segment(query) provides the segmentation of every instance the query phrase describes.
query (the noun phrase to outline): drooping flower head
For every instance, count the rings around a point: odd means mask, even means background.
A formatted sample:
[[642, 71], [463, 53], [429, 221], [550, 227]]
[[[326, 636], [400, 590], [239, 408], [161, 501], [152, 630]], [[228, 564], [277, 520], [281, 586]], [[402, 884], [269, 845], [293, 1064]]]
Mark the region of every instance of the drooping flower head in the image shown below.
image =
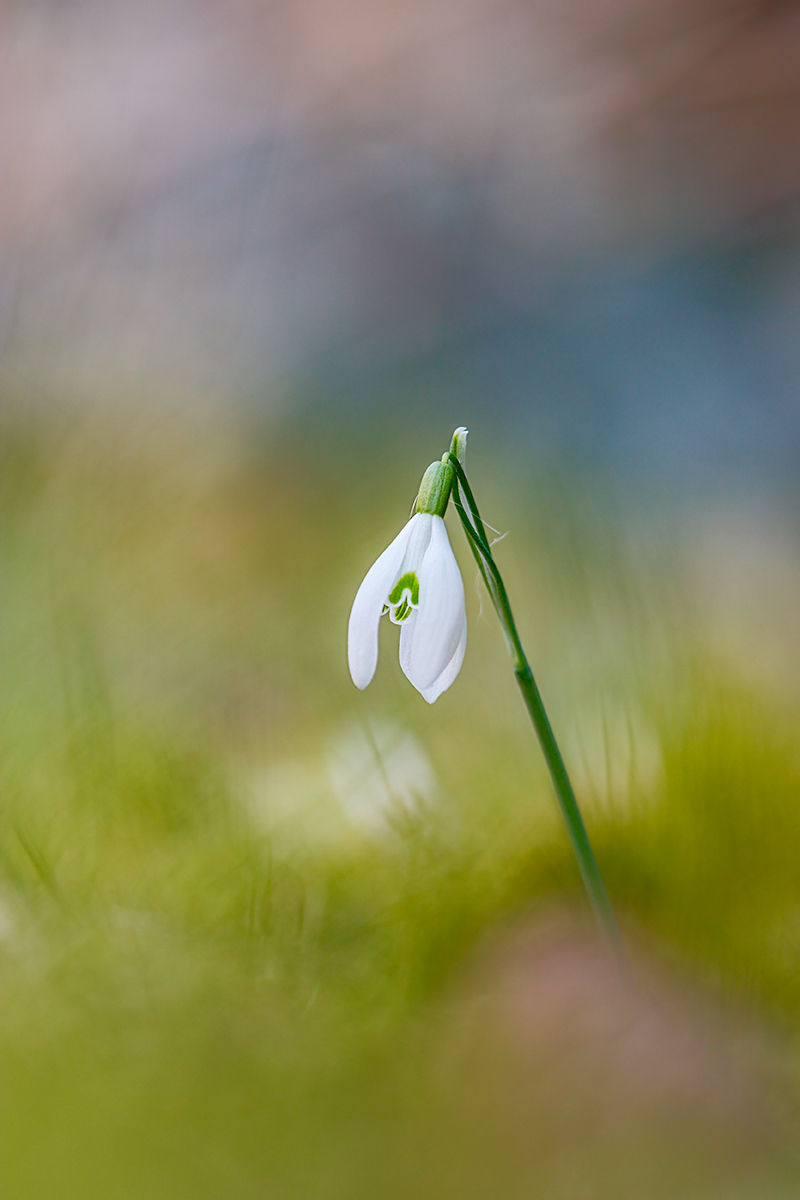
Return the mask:
[[[430, 704], [453, 682], [462, 664], [466, 642], [466, 621], [463, 582], [450, 545], [443, 518], [453, 484], [453, 468], [445, 459], [430, 466], [423, 477], [411, 519], [369, 570], [355, 597], [348, 628], [348, 661], [353, 682], [362, 690], [370, 683], [377, 665], [380, 616], [388, 614], [391, 622], [400, 625], [400, 665], [406, 676]], [[467, 430], [460, 431], [463, 445]]]

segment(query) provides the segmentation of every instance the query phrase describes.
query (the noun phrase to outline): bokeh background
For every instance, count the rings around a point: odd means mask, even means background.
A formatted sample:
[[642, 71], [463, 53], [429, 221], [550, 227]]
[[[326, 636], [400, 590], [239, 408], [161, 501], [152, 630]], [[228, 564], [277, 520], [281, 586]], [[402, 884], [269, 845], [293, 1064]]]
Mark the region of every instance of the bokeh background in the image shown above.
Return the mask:
[[[10, 1200], [486, 1198], [790, 1197], [800, 1183], [795, 1153], [800, 1079], [800, 397], [800, 8], [789, 0], [272, 0], [11, 0], [0, 16], [2, 175], [0, 202], [0, 1063], [0, 1191]], [[471, 429], [467, 466], [485, 518], [505, 536], [496, 553], [630, 949], [627, 966], [613, 959], [595, 931], [498, 630], [453, 514], [447, 520], [465, 578], [470, 632], [464, 670], [432, 708], [403, 679], [389, 628], [374, 684], [359, 694], [347, 676], [344, 639], [349, 606], [362, 575], [405, 520], [421, 474], [462, 423]]]

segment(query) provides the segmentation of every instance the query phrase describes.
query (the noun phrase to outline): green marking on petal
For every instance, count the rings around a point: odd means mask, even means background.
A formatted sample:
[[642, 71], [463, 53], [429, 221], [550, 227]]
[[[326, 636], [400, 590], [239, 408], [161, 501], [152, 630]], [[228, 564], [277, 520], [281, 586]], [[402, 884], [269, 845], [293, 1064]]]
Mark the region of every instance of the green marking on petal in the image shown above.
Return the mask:
[[406, 620], [413, 612], [419, 601], [419, 582], [415, 572], [407, 572], [397, 582], [388, 597], [388, 606], [384, 606], [384, 612], [389, 611], [390, 621], [399, 624]]
[[408, 572], [399, 579], [388, 598], [390, 605], [399, 605], [403, 599], [404, 592], [408, 592], [410, 597], [410, 604], [416, 606], [419, 602], [419, 582], [415, 572]]

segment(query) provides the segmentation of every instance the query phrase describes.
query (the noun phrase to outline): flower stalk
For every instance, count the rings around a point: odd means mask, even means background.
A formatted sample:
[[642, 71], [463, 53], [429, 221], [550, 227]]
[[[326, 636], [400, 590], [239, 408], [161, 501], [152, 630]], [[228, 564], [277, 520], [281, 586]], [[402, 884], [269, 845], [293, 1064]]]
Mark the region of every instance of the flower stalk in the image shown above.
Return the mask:
[[446, 457], [455, 474], [452, 498], [501, 626], [512, 660], [514, 673], [539, 741], [591, 905], [602, 928], [611, 944], [621, 950], [620, 934], [567, 770], [516, 627], [505, 586], [496, 564], [476, 502], [463, 467], [466, 430], [460, 429], [454, 433], [450, 451]]

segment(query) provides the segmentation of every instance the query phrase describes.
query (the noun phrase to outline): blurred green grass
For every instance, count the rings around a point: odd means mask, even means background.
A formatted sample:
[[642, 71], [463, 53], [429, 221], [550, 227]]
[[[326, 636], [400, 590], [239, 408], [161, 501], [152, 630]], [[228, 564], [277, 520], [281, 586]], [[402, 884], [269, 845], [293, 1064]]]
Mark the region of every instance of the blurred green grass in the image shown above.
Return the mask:
[[[761, 1056], [774, 1103], [785, 1114], [769, 1151], [730, 1156], [739, 1135], [690, 1149], [684, 1133], [648, 1131], [646, 1143], [588, 1139], [554, 1113], [524, 1148], [461, 1106], [431, 1067], [453, 1035], [474, 950], [517, 919], [585, 901], [491, 612], [473, 589], [474, 568], [455, 524], [450, 531], [466, 578], [471, 637], [462, 676], [431, 710], [401, 677], [390, 630], [384, 630], [378, 676], [363, 695], [346, 675], [344, 640], [348, 609], [361, 576], [405, 518], [421, 471], [442, 447], [299, 429], [269, 434], [200, 420], [90, 415], [6, 417], [2, 447], [0, 771], [0, 1062], [4, 1081], [1, 1179], [4, 1197], [215, 1197], [791, 1195], [794, 1177], [788, 1156], [800, 1020], [800, 765], [797, 702], [709, 648], [701, 606], [669, 520], [627, 505], [605, 485], [539, 467], [515, 478], [474, 439], [469, 472], [488, 519], [511, 532], [498, 551], [520, 627], [579, 792], [609, 889], [635, 942], [668, 961], [724, 1014], [745, 1012], [769, 1048]], [[482, 1092], [482, 1077], [454, 1067], [455, 1091]], [[663, 1166], [678, 1156], [690, 1165], [679, 1185]]]

